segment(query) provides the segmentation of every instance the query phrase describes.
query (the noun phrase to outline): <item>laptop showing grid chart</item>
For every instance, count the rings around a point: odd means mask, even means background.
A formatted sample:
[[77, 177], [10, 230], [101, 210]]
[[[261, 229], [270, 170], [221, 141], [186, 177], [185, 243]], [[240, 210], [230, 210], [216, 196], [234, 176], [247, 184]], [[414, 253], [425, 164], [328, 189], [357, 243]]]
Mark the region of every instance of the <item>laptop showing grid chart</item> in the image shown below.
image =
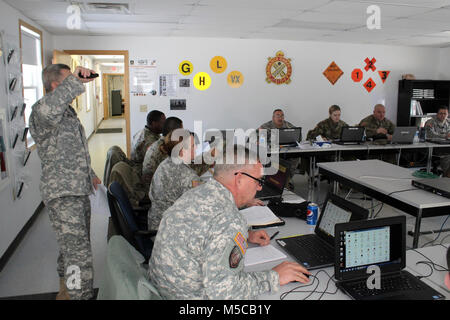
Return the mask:
[[[425, 300], [429, 299], [433, 300], [444, 299], [442, 295], [404, 269], [406, 265], [406, 216], [398, 216], [386, 218], [335, 224], [335, 275], [338, 287], [355, 300], [381, 300], [385, 299], [400, 300]], [[367, 272], [368, 266], [377, 266], [380, 271], [380, 281], [377, 289], [372, 280], [367, 278], [373, 274]]]
[[289, 254], [295, 258], [299, 262], [309, 269], [315, 269], [333, 265], [334, 261], [334, 227], [336, 223], [346, 222], [356, 220], [367, 219], [369, 211], [361, 207], [334, 194], [328, 194], [327, 198], [322, 208], [322, 212], [319, 217], [313, 234], [303, 235], [277, 239], [277, 243]]

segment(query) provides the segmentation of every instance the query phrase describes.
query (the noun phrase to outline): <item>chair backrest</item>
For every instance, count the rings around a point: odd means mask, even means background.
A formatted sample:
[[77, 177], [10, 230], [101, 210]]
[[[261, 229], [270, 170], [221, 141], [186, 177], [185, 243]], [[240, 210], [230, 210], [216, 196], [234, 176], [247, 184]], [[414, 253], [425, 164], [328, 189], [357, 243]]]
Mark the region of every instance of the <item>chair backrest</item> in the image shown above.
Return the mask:
[[142, 266], [146, 259], [121, 236], [113, 236], [108, 243], [106, 261], [106, 268], [104, 272], [104, 277], [100, 284], [97, 300], [126, 300], [130, 299], [134, 300], [138, 299], [143, 300], [160, 300], [161, 297], [156, 288], [147, 280], [146, 269]]
[[111, 171], [114, 166], [117, 162], [124, 161], [127, 159], [125, 154], [119, 146], [113, 146], [108, 149], [106, 159], [103, 181], [104, 185], [108, 188], [110, 181], [110, 177]]
[[139, 229], [137, 224], [135, 218], [134, 212], [130, 202], [126, 194], [121, 185], [117, 182], [112, 182], [108, 189], [108, 193], [111, 197], [113, 209], [117, 214], [117, 221], [119, 226], [120, 234], [131, 244], [137, 249], [141, 252], [145, 252], [145, 247], [142, 241], [141, 237], [135, 236], [135, 234]]

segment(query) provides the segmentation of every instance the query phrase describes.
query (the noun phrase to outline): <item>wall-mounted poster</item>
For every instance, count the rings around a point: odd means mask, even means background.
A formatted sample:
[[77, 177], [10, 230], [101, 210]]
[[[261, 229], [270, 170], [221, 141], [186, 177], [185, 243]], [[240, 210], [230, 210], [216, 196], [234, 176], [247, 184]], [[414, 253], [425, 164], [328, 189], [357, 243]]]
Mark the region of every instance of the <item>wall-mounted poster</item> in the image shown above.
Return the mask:
[[156, 60], [147, 58], [140, 59], [132, 59], [129, 61], [130, 79], [130, 93], [134, 95], [144, 96], [151, 93], [157, 89], [157, 69]]
[[177, 96], [177, 91], [178, 83], [177, 85], [178, 79], [178, 75], [174, 74], [162, 74], [159, 76], [160, 96]]

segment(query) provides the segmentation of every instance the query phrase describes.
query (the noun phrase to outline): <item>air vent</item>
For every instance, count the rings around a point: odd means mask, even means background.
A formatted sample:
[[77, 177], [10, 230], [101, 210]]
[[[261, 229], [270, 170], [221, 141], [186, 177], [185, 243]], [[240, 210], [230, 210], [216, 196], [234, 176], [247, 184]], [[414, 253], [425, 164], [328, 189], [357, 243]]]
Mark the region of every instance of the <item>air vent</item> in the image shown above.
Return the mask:
[[130, 14], [129, 5], [128, 3], [117, 3], [95, 2], [86, 2], [84, 3], [79, 3], [79, 5], [82, 9], [82, 12], [88, 14]]

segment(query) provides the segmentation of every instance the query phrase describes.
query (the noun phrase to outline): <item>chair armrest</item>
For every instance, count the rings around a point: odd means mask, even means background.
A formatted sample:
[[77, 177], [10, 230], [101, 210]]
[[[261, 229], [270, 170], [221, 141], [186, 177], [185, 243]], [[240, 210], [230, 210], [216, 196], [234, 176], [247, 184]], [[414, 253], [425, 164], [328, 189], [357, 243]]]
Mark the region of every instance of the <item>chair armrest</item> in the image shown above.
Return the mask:
[[152, 237], [150, 236], [155, 236], [157, 234], [157, 230], [139, 230], [134, 233], [136, 235], [147, 236]]

